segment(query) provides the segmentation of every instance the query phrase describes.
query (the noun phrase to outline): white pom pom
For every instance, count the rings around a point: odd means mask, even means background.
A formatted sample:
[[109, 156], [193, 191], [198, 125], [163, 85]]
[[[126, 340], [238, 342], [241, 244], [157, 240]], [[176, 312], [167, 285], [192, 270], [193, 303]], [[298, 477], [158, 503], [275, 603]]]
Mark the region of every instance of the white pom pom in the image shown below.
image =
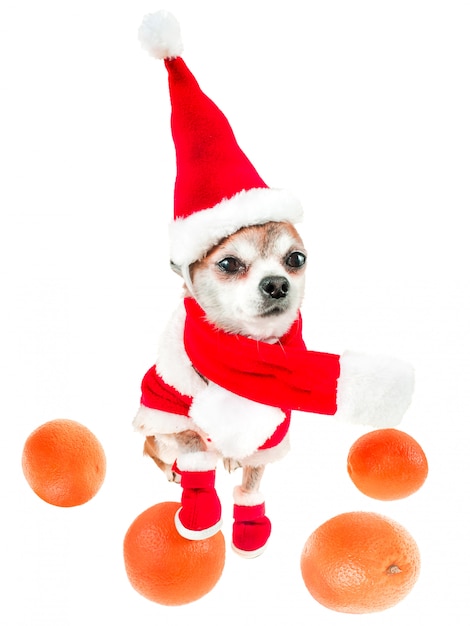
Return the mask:
[[179, 23], [175, 17], [170, 13], [162, 10], [156, 13], [146, 15], [143, 20], [138, 32], [138, 38], [143, 48], [148, 51], [151, 56], [160, 59], [168, 59], [175, 58], [181, 55], [183, 48]]

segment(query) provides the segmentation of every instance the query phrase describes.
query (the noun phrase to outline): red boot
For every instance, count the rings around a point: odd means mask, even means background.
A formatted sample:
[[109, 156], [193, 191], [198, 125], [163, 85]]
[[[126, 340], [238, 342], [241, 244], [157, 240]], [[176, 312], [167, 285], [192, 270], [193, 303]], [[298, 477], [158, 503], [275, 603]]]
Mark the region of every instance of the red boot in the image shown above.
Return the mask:
[[234, 519], [232, 541], [232, 547], [237, 554], [246, 558], [255, 558], [264, 552], [271, 533], [271, 522], [265, 514], [265, 504], [264, 499], [260, 493], [252, 494], [244, 493], [238, 486], [235, 490]]
[[181, 474], [181, 485], [183, 489], [181, 500], [182, 505], [175, 515], [175, 523], [178, 533], [186, 539], [195, 540], [205, 539], [217, 533], [222, 526], [221, 513], [221, 504], [215, 489], [215, 469], [189, 471], [182, 469], [179, 459], [178, 468]]

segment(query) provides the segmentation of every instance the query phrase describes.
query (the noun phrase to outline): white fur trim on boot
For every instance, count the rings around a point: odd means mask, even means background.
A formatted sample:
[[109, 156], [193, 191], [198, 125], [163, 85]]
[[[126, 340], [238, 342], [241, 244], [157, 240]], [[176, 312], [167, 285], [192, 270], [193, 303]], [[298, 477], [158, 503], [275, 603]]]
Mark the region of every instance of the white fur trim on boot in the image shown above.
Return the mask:
[[251, 494], [245, 493], [239, 488], [234, 491], [235, 503], [234, 501], [233, 515], [234, 519], [232, 537], [232, 549], [240, 556], [251, 559], [260, 555], [265, 551], [271, 532], [271, 523], [265, 512], [265, 504], [263, 496], [259, 493], [255, 493]]
[[187, 452], [177, 457], [177, 464], [178, 470], [190, 472], [207, 471], [214, 470], [218, 464], [219, 456], [214, 452], [198, 451], [196, 452]]
[[393, 357], [377, 355], [369, 355], [348, 351], [340, 358], [340, 376], [338, 380], [337, 395], [337, 412], [335, 416], [345, 422], [367, 425], [375, 427], [392, 427], [399, 423], [411, 402], [414, 386], [414, 372], [412, 366], [406, 362]]
[[265, 501], [264, 495], [260, 492], [246, 492], [242, 490], [241, 486], [236, 486], [233, 492], [233, 496], [234, 504], [241, 506], [256, 506], [264, 503]]

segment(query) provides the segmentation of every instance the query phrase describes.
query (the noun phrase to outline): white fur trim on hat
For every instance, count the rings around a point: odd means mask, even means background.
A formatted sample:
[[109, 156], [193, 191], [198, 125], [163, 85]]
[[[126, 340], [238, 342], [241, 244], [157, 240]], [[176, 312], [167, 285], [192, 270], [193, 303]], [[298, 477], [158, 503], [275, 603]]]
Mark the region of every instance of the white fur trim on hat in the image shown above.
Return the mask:
[[186, 218], [176, 219], [170, 226], [170, 258], [175, 265], [181, 267], [192, 263], [200, 259], [213, 247], [226, 237], [247, 226], [263, 224], [271, 221], [297, 223], [302, 220], [303, 212], [300, 202], [289, 192], [285, 190], [266, 188], [255, 188], [240, 192], [229, 199], [225, 199], [213, 207], [194, 213]]
[[143, 20], [138, 32], [138, 37], [143, 48], [152, 56], [158, 59], [171, 59], [182, 55], [183, 47], [179, 23], [171, 13], [162, 10], [155, 13], [146, 15]]

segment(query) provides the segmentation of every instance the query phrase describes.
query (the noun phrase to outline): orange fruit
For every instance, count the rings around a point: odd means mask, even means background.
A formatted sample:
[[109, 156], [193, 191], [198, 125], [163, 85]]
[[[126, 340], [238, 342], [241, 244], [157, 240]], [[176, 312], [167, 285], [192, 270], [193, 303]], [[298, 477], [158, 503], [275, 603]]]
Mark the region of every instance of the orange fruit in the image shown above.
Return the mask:
[[417, 545], [407, 530], [394, 521], [378, 514], [363, 512], [352, 512], [342, 514], [330, 519], [314, 531], [305, 544], [301, 557], [301, 570], [303, 579], [310, 594], [320, 603], [330, 609], [341, 612], [361, 614], [384, 610], [398, 603], [410, 592], [418, 577], [420, 566], [420, 557]]
[[211, 591], [221, 577], [225, 562], [225, 539], [220, 531], [210, 538], [194, 541], [183, 538], [177, 532], [174, 521], [175, 514], [181, 505], [175, 502], [164, 502], [153, 506], [141, 513], [129, 527], [124, 540], [124, 560], [126, 572], [130, 582], [134, 589], [148, 599], [163, 605], [183, 605], [199, 599]]
[[393, 500], [406, 497], [414, 493], [423, 485], [428, 473], [428, 465], [426, 457], [420, 445], [409, 435], [401, 431], [392, 428], [373, 431], [361, 436], [351, 447], [348, 455], [347, 464], [348, 472], [353, 482], [360, 491], [370, 497], [381, 500]]
[[44, 423], [31, 433], [25, 443], [22, 455], [22, 469], [28, 484], [39, 497], [50, 504], [63, 507], [70, 507], [83, 504], [95, 496], [104, 481], [106, 470], [106, 459], [104, 451], [96, 436], [85, 426], [75, 421], [66, 419], [57, 419]]

